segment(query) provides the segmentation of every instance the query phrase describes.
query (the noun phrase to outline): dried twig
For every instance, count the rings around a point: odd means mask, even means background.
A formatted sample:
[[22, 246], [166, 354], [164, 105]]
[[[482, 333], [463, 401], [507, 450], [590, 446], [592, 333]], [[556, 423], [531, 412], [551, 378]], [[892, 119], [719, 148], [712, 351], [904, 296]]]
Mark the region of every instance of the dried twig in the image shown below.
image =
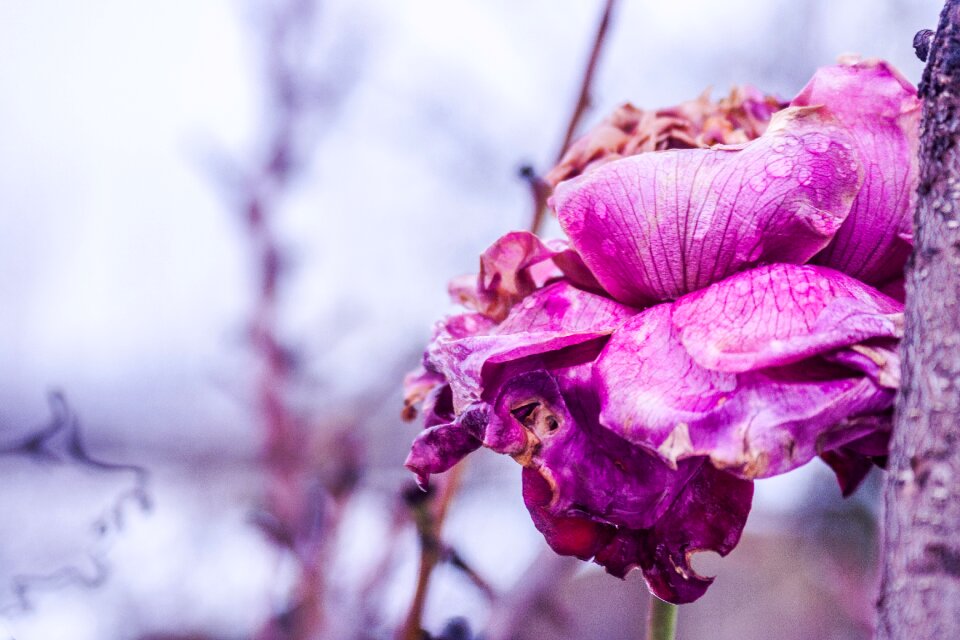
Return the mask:
[[[592, 104], [592, 85], [600, 57], [612, 19], [617, 0], [606, 0], [597, 29], [587, 63], [582, 76], [578, 95], [574, 108], [568, 121], [564, 136], [557, 152], [554, 164], [559, 163], [573, 140], [583, 117]], [[527, 165], [521, 169], [521, 176], [529, 183], [533, 204], [533, 212], [529, 229], [532, 233], [538, 233], [541, 229], [546, 208], [546, 202], [550, 192], [549, 187], [543, 179], [537, 175], [532, 166]]]
[[554, 617], [564, 617], [554, 599], [558, 591], [558, 586], [570, 578], [580, 566], [580, 561], [571, 557], [561, 556], [546, 547], [534, 560], [528, 569], [508, 593], [499, 598], [491, 613], [484, 636], [488, 640], [509, 640], [517, 635], [517, 630], [524, 622], [529, 621], [533, 613], [538, 611]]
[[435, 501], [433, 491], [424, 492], [412, 484], [405, 492], [405, 497], [412, 511], [420, 545], [420, 558], [415, 592], [406, 618], [397, 636], [401, 640], [417, 640], [421, 639], [422, 618], [433, 570], [441, 560], [443, 555], [442, 530], [451, 503], [462, 482], [465, 465], [461, 462], [446, 474], [440, 495]]

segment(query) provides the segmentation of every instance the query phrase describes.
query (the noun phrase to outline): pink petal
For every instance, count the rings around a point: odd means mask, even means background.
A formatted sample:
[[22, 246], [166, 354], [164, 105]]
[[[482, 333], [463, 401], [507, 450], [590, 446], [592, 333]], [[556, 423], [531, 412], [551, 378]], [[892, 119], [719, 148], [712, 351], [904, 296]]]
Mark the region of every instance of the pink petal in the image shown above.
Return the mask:
[[736, 147], [666, 151], [641, 154], [606, 164], [581, 177], [559, 184], [552, 201], [565, 232], [601, 285], [618, 300], [637, 306], [673, 299], [701, 288], [759, 262], [806, 262], [827, 245], [847, 216], [862, 178], [850, 137], [825, 110], [815, 108], [789, 108], [777, 113], [765, 134], [753, 142]]
[[834, 442], [822, 442], [817, 445], [824, 449], [820, 457], [834, 470], [844, 498], [851, 495], [874, 466], [885, 466], [892, 426], [891, 414], [877, 415], [859, 419], [869, 423], [859, 430], [867, 433], [867, 435], [849, 440], [844, 444], [839, 446]]
[[698, 600], [713, 582], [713, 578], [699, 575], [690, 564], [695, 553], [711, 551], [725, 557], [738, 543], [749, 513], [753, 494], [753, 484], [716, 469], [708, 463], [703, 463], [671, 507], [651, 529], [638, 531], [621, 528], [613, 540], [596, 554], [595, 562], [604, 566], [609, 573], [622, 577], [633, 567], [640, 566], [650, 591], [656, 596], [673, 604], [683, 604]]
[[599, 406], [595, 392], [581, 383], [590, 376], [590, 364], [552, 372], [537, 370], [517, 376], [504, 385], [496, 402], [497, 419], [489, 424], [483, 443], [493, 449], [511, 455], [522, 465], [536, 469], [551, 486], [550, 513], [563, 516], [586, 515], [595, 520], [633, 528], [649, 528], [665, 513], [698, 465], [691, 461], [672, 469], [646, 450], [631, 446], [598, 424]]
[[422, 487], [426, 486], [430, 475], [447, 471], [464, 457], [481, 446], [481, 433], [486, 424], [486, 409], [481, 406], [463, 411], [454, 422], [430, 427], [422, 431], [413, 442], [411, 449], [405, 462], [405, 466], [416, 474], [418, 483]]
[[583, 515], [565, 516], [552, 515], [547, 508], [553, 496], [550, 485], [536, 470], [525, 467], [522, 472], [523, 484], [523, 498], [536, 528], [541, 532], [549, 545], [558, 554], [578, 557], [582, 560], [589, 560], [608, 544], [616, 532], [616, 527], [608, 524], [595, 521]]
[[[440, 372], [451, 385], [453, 392], [453, 404], [457, 411], [479, 399], [498, 366], [525, 358], [558, 352], [608, 336], [613, 329], [637, 311], [604, 297], [577, 289], [564, 280], [548, 286], [530, 295], [514, 308], [505, 320], [488, 334], [451, 339], [440, 335], [428, 348], [428, 359], [433, 369]], [[591, 359], [596, 354], [595, 350], [585, 357]]]
[[496, 449], [496, 444], [510, 443], [505, 451], [523, 464], [524, 500], [538, 529], [556, 552], [594, 560], [619, 578], [638, 565], [655, 595], [673, 602], [688, 602], [700, 597], [713, 580], [695, 574], [688, 559], [696, 551], [710, 550], [725, 555], [735, 546], [746, 520], [752, 496], [752, 484], [719, 471], [702, 458], [683, 461], [673, 470], [641, 447], [632, 446], [597, 424], [598, 402], [591, 385], [590, 365], [580, 365], [551, 372], [540, 370], [517, 376], [504, 386], [495, 406], [501, 429], [514, 434], [506, 439], [488, 429], [484, 444]]
[[879, 60], [848, 60], [834, 66], [821, 68], [792, 102], [793, 106], [824, 105], [851, 134], [865, 172], [864, 182], [853, 204], [852, 211], [829, 246], [815, 258], [816, 262], [845, 272], [871, 284], [878, 284], [901, 274], [912, 244], [911, 236], [912, 218], [918, 181], [918, 149], [920, 104], [915, 87], [887, 63]]
[[[694, 456], [709, 456], [714, 464], [748, 479], [779, 474], [801, 465], [821, 453], [824, 434], [834, 434], [835, 445], [867, 435], [870, 428], [850, 417], [885, 413], [892, 405], [895, 390], [885, 383], [871, 358], [880, 358], [890, 367], [899, 366], [895, 351], [873, 339], [887, 336], [898, 321], [887, 316], [896, 303], [879, 294], [872, 298], [861, 289], [836, 285], [854, 281], [822, 267], [775, 265], [739, 274], [704, 291], [645, 311], [629, 320], [615, 332], [594, 365], [602, 402], [601, 423], [629, 441], [658, 452], [668, 463]], [[769, 282], [796, 282], [832, 273], [834, 288], [815, 287], [819, 292], [811, 304], [789, 299], [790, 288], [769, 287]], [[845, 350], [852, 350], [861, 357], [835, 356]], [[868, 303], [876, 304], [873, 317]], [[854, 292], [862, 297], [843, 297]], [[750, 286], [754, 280], [763, 286]]]
[[514, 305], [552, 279], [564, 276], [570, 281], [584, 289], [598, 290], [599, 286], [577, 254], [568, 247], [565, 241], [557, 240], [545, 242], [532, 233], [525, 231], [514, 231], [501, 237], [480, 255], [480, 273], [475, 276], [462, 276], [450, 282], [449, 291], [453, 300], [497, 321], [503, 320]]
[[903, 305], [846, 275], [823, 267], [788, 265], [769, 265], [735, 275], [722, 282], [683, 297], [673, 305], [672, 319], [680, 340], [687, 352], [700, 366], [717, 371], [740, 372], [800, 361], [814, 355], [874, 338], [900, 338], [903, 330]]

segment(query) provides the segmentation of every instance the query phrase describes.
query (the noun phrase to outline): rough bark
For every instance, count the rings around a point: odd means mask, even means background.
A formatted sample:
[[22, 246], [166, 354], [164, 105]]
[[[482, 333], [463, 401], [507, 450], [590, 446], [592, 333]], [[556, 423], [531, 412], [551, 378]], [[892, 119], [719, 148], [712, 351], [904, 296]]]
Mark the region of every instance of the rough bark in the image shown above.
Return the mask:
[[960, 423], [960, 178], [960, 0], [947, 0], [929, 55], [919, 92], [924, 101], [920, 150], [920, 177], [918, 204], [914, 219], [915, 249], [907, 270], [906, 334], [902, 344], [903, 377], [896, 415], [885, 494], [885, 547], [879, 611], [878, 637], [884, 639], [919, 639], [960, 638]]

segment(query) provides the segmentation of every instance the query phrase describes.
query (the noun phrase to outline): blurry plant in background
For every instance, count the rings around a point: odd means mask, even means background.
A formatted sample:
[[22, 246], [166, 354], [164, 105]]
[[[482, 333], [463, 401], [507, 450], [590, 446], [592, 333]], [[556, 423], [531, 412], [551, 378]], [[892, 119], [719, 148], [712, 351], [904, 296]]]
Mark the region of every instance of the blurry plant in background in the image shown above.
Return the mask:
[[286, 192], [300, 177], [316, 148], [317, 138], [350, 87], [343, 69], [334, 70], [335, 76], [318, 63], [316, 38], [319, 7], [315, 0], [291, 0], [287, 2], [254, 4], [255, 22], [260, 30], [266, 95], [262, 147], [252, 162], [222, 163], [225, 190], [246, 232], [251, 257], [254, 301], [248, 329], [256, 370], [253, 394], [263, 444], [262, 457], [267, 479], [264, 507], [254, 516], [257, 524], [274, 544], [293, 558], [296, 574], [290, 595], [255, 637], [264, 640], [318, 638], [325, 628], [327, 579], [333, 545], [346, 503], [363, 473], [362, 447], [350, 424], [333, 426], [327, 433], [314, 428], [317, 420], [308, 407], [297, 407], [295, 398], [303, 385], [298, 353], [282, 337], [283, 285], [291, 261], [278, 236], [277, 223]]
[[[16, 613], [32, 609], [37, 592], [79, 586], [96, 587], [108, 578], [110, 570], [108, 555], [112, 541], [122, 532], [131, 512], [146, 512], [150, 511], [149, 475], [144, 468], [100, 460], [90, 454], [84, 441], [79, 420], [61, 393], [53, 391], [48, 398], [52, 416], [48, 424], [37, 430], [20, 431], [12, 441], [0, 442], [0, 468], [7, 483], [39, 475], [44, 481], [32, 480], [36, 508], [31, 518], [15, 522], [8, 519], [3, 525], [16, 528], [5, 533], [6, 543], [0, 556], [0, 613]], [[81, 489], [95, 497], [69, 518], [43, 507], [45, 493], [49, 492]], [[15, 513], [16, 504], [0, 504], [0, 512]]]

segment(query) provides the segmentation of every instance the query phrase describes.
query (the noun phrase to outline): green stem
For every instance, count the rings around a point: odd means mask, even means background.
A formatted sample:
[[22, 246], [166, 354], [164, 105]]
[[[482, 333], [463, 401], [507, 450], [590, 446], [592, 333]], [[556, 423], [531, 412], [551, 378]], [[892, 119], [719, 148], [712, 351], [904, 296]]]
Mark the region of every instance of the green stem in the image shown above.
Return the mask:
[[650, 640], [675, 640], [678, 607], [651, 595], [650, 604], [647, 639]]

